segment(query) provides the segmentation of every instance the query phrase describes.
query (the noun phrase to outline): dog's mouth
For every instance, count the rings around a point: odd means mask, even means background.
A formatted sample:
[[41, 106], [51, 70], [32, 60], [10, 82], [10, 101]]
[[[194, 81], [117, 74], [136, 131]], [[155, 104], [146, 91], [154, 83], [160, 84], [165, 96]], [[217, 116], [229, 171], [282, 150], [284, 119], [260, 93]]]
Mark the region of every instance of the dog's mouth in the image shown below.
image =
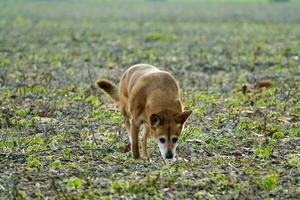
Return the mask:
[[175, 154], [175, 149], [171, 150], [167, 150], [159, 145], [160, 148], [159, 148], [161, 155], [163, 159], [173, 159], [175, 157], [176, 153]]

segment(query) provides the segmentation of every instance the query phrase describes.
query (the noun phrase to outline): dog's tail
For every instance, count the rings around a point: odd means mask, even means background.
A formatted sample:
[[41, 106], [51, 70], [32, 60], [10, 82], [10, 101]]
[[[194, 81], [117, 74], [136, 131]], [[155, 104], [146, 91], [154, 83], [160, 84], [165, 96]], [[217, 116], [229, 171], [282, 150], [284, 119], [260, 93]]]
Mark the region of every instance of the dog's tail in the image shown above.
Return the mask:
[[118, 101], [119, 99], [118, 91], [118, 87], [113, 83], [110, 81], [103, 79], [99, 79], [101, 80], [97, 80], [97, 82], [96, 82], [99, 88], [105, 92], [113, 101]]

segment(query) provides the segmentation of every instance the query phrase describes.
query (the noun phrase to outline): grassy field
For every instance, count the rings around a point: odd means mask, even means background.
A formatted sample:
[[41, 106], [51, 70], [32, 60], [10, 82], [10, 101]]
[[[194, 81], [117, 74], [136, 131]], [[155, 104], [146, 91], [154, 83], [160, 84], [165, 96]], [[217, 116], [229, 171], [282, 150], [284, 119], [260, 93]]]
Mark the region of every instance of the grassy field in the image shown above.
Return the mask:
[[[300, 2], [294, 1], [283, 3], [264, 1], [222, 1], [170, 0], [166, 1], [102, 0], [73, 1], [3, 0], [0, 4], [0, 199], [293, 199], [297, 199], [300, 195], [300, 47]], [[185, 105], [194, 111], [180, 139], [177, 158], [170, 162], [161, 159], [156, 143], [150, 142], [150, 160], [133, 161], [130, 153], [123, 150], [128, 141], [127, 134], [122, 125], [122, 118], [116, 107], [95, 87], [95, 80], [103, 76], [118, 83], [119, 77], [126, 68], [137, 63], [148, 63], [172, 72], [180, 84]]]

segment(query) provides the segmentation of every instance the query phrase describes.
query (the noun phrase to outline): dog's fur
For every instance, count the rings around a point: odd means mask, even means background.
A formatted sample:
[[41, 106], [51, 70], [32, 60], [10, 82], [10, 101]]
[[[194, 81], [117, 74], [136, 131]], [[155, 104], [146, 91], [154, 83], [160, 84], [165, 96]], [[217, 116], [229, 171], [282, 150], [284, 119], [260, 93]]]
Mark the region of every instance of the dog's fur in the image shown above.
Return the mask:
[[143, 124], [143, 132], [141, 148], [142, 153], [142, 157], [148, 158], [147, 145], [147, 139], [150, 134], [158, 144], [162, 157], [166, 159], [170, 159], [174, 157], [177, 143], [185, 122], [190, 115], [192, 111], [185, 111], [179, 95], [179, 87], [177, 82], [171, 74], [165, 71], [162, 71], [155, 67], [147, 64], [137, 64], [127, 69], [120, 80], [119, 88], [110, 81], [103, 79], [97, 81], [97, 85], [115, 101], [119, 103], [119, 108], [124, 118], [124, 122], [128, 130], [130, 139], [133, 158], [137, 159], [140, 158], [138, 137], [139, 127]]

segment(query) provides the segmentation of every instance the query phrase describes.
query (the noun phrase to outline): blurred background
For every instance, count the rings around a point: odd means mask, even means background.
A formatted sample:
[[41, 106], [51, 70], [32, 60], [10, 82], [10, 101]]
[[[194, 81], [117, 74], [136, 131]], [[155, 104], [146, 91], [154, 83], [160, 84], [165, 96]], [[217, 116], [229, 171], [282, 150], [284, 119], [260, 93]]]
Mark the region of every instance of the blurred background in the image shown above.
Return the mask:
[[[175, 72], [175, 76], [181, 76], [188, 72], [190, 77], [186, 85], [204, 80], [200, 87], [209, 84], [209, 79], [206, 75], [221, 72], [234, 72], [241, 69], [253, 71], [257, 67], [273, 67], [286, 60], [286, 56], [295, 56], [299, 50], [300, 1], [294, 0], [183, 0], [146, 0], [142, 1], [128, 0], [87, 0], [83, 1], [75, 0], [67, 0], [63, 1], [55, 0], [30, 0], [24, 1], [18, 0], [0, 1], [0, 37], [1, 65], [14, 61], [27, 66], [33, 64], [39, 68], [47, 64], [47, 68], [62, 66], [72, 71], [76, 68], [83, 72], [74, 73], [81, 76], [86, 72], [86, 66], [92, 72], [92, 80], [100, 70], [105, 75], [107, 69], [114, 68], [113, 72], [117, 75], [127, 67], [137, 63], [150, 63]], [[83, 79], [75, 80], [77, 84], [81, 84]]]

